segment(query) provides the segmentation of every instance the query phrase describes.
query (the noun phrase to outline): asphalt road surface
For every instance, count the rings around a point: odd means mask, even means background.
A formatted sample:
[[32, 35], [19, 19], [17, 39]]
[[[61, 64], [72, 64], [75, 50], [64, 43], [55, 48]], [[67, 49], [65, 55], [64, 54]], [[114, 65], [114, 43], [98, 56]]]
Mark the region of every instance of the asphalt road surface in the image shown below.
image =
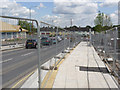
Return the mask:
[[[38, 62], [38, 58], [37, 49], [28, 49], [22, 48], [24, 49], [15, 50], [6, 52], [2, 52], [2, 62], [0, 62], [1, 65], [2, 63], [2, 72], [0, 72], [0, 75], [2, 75], [2, 82], [3, 88], [11, 88], [14, 83], [19, 80], [24, 76], [32, 71], [37, 68]], [[50, 46], [46, 46], [41, 49], [41, 60], [42, 64], [49, 60], [51, 58], [55, 56], [56, 54], [56, 48], [55, 46], [57, 45], [54, 45]], [[64, 49], [64, 40], [60, 42], [59, 42], [57, 46], [58, 47], [57, 49], [58, 53], [62, 52]], [[68, 47], [69, 43], [67, 39], [65, 42], [65, 47]], [[70, 44], [73, 45], [73, 43]]]

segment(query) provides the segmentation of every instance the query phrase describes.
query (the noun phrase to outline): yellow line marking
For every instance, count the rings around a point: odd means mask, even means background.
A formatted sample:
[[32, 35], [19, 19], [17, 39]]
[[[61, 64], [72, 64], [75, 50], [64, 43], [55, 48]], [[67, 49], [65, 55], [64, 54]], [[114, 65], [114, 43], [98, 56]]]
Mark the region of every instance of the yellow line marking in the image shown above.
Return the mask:
[[30, 73], [30, 74], [23, 78], [14, 85], [13, 85], [11, 89], [12, 90], [12, 88], [14, 88], [18, 85], [23, 81], [32, 75], [36, 70], [34, 70], [34, 71]]
[[[47, 83], [47, 79], [48, 81], [53, 72], [51, 72], [55, 70], [49, 70], [49, 71], [46, 75], [41, 84], [41, 88], [45, 88], [45, 83]], [[56, 62], [57, 63], [58, 63], [60, 59]], [[55, 66], [55, 65], [56, 64], [52, 65]], [[51, 74], [51, 75], [50, 76], [50, 74]]]
[[41, 84], [42, 89], [43, 88], [45, 84], [48, 79], [51, 72], [51, 69], [46, 75]]
[[[41, 84], [41, 88], [42, 86], [43, 88], [46, 81], [49, 77], [49, 79], [47, 83], [45, 87], [46, 88], [52, 88], [53, 84], [57, 74], [58, 70], [57, 68], [57, 70], [53, 70], [52, 75], [51, 73], [50, 79], [49, 76], [52, 70], [49, 71], [46, 75], [44, 79]], [[30, 74], [23, 78], [14, 85], [13, 86], [10, 90], [12, 90], [12, 88], [14, 88], [18, 85], [23, 81], [32, 75], [36, 70], [34, 70], [34, 71], [30, 73]], [[69, 54], [70, 56], [71, 52], [76, 48], [72, 48], [74, 49], [70, 51], [70, 53], [69, 53], [64, 56], [65, 58], [60, 61], [60, 63], [58, 59], [57, 64], [59, 62], [59, 63], [57, 66], [58, 69], [59, 67], [63, 62], [64, 61], [66, 57], [68, 57]]]
[[54, 70], [49, 79], [45, 87], [46, 88], [52, 88], [52, 87], [54, 83], [54, 81], [56, 77], [58, 70]]
[[[51, 76], [50, 74], [51, 70], [47, 73], [42, 83], [41, 88], [52, 88], [54, 83], [54, 81], [56, 77], [58, 70], [57, 68], [57, 70], [53, 70], [53, 73], [52, 71]], [[75, 48], [73, 48], [73, 50], [69, 51], [71, 52], [67, 54], [63, 57], [65, 58], [61, 60], [57, 66], [58, 69], [60, 66], [66, 58], [70, 55]], [[57, 63], [59, 61], [58, 59]], [[46, 86], [45, 84], [46, 82]], [[50, 75], [50, 78], [49, 76]], [[48, 81], [47, 82], [47, 80], [48, 80]]]

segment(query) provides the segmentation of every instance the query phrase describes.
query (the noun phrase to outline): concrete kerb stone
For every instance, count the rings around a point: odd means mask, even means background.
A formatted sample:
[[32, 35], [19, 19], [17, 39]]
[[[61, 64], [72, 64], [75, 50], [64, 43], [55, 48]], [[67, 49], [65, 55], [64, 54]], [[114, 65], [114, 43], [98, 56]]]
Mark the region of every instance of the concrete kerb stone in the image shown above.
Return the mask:
[[15, 49], [14, 50], [16, 49], [23, 48], [25, 47], [18, 47], [16, 48], [6, 49], [0, 50], [3, 51], [7, 51]]
[[[62, 53], [61, 53], [59, 54], [55, 57], [54, 57], [47, 62], [49, 63], [44, 63], [41, 67], [42, 70], [49, 70], [56, 69], [58, 68], [54, 68], [55, 58], [57, 62], [59, 62], [63, 57]], [[58, 64], [59, 63], [57, 63], [57, 64]]]
[[[50, 60], [42, 65], [41, 67], [42, 69], [41, 70], [42, 70], [42, 77], [44, 77], [44, 78], [42, 78], [42, 85], [41, 86], [44, 87], [44, 85], [49, 78], [50, 76], [54, 70], [58, 70], [56, 68], [54, 68], [54, 62], [55, 62], [55, 58], [53, 58], [51, 60], [51, 63]], [[37, 88], [38, 87], [38, 84], [37, 84], [37, 78], [35, 79], [36, 76], [37, 76], [38, 72], [37, 71], [27, 79], [27, 81], [24, 83], [21, 88], [27, 88], [27, 87], [29, 88], [33, 88], [34, 87], [34, 88]], [[62, 53], [61, 53], [57, 56], [62, 57], [63, 56]], [[59, 64], [59, 61], [60, 59], [57, 59], [57, 62], [56, 63], [57, 63], [57, 66]], [[34, 78], [35, 80], [30, 80]], [[31, 85], [36, 85], [36, 87]], [[33, 81], [30, 83], [29, 81]], [[50, 65], [50, 63], [52, 64]], [[30, 86], [29, 84], [31, 84]], [[35, 83], [35, 84], [32, 84]], [[34, 82], [32, 83], [32, 82]], [[36, 72], [37, 72], [37, 73]], [[29, 87], [28, 87], [29, 86]]]
[[[54, 67], [54, 65], [50, 67], [52, 68], [47, 72], [47, 73], [42, 83], [41, 87], [44, 88], [46, 87], [47, 82], [50, 78], [53, 72], [56, 71], [57, 71], [58, 67], [58, 65], [61, 61], [63, 57], [61, 59], [57, 60], [56, 64], [57, 62], [57, 67]], [[61, 54], [62, 54], [62, 53], [61, 52]]]
[[[62, 63], [64, 61], [65, 57], [67, 57], [69, 55], [69, 53], [61, 53], [56, 56], [58, 56], [61, 57], [61, 59], [57, 59], [57, 62], [56, 63], [57, 63], [57, 69], [56, 68], [54, 68], [54, 62], [55, 62], [55, 58], [53, 58], [51, 59], [51, 65], [50, 65], [50, 60], [42, 65], [41, 67], [44, 67], [44, 69], [42, 71], [44, 73], [45, 71], [44, 78], [42, 79], [41, 88], [47, 87], [45, 86], [48, 80], [50, 80], [51, 74], [53, 76], [54, 73], [55, 73], [54, 78], [54, 80], [58, 70], [58, 68]], [[28, 78], [28, 80], [26, 81], [25, 84], [22, 85], [22, 87], [30, 86], [32, 88], [32, 86], [28, 85], [29, 84], [29, 82], [27, 83], [27, 81], [29, 81], [29, 78], [34, 77], [32, 74], [31, 77]], [[70, 53], [74, 50], [74, 48], [72, 50], [70, 50]], [[55, 81], [53, 80], [52, 84], [50, 86], [53, 84], [53, 82]], [[37, 85], [37, 81], [36, 81], [36, 84], [35, 85]], [[36, 86], [36, 88], [38, 87]], [[28, 89], [29, 87], [27, 87]], [[50, 66], [52, 66], [50, 67]], [[44, 70], [44, 69], [46, 69]], [[25, 85], [25, 84], [27, 84]], [[35, 74], [34, 74], [35, 75]], [[37, 80], [37, 79], [36, 80]], [[35, 87], [35, 86], [34, 86]]]
[[15, 49], [24, 48], [24, 47], [23, 43], [22, 45], [16, 46], [16, 45], [4, 46], [1, 47], [1, 51], [5, 51]]
[[[45, 86], [41, 88], [52, 88], [53, 84], [57, 74], [58, 70], [58, 69], [55, 70], [52, 70], [51, 74], [50, 75], [48, 80], [47, 78], [47, 80], [46, 84], [47, 82], [46, 86], [44, 85]], [[64, 56], [65, 58], [62, 58], [59, 62], [58, 60], [57, 68], [60, 68], [59, 67], [63, 62], [67, 56], [69, 56], [69, 53], [68, 53]], [[69, 52], [71, 53], [74, 49]], [[46, 74], [46, 76], [47, 76], [47, 75]]]
[[[38, 70], [36, 70], [36, 72], [30, 76], [27, 80], [26, 82], [25, 80], [25, 82], [22, 86], [21, 88], [38, 88], [38, 81], [37, 83], [38, 77]], [[49, 70], [49, 65], [50, 67], [49, 63], [50, 65], [50, 60], [48, 61], [41, 66], [42, 69], [41, 70], [42, 74], [41, 72], [42, 77], [42, 81], [43, 83], [46, 76], [46, 74], [51, 72], [51, 70]], [[53, 57], [51, 60], [51, 65], [54, 64], [54, 60], [55, 61]]]
[[62, 58], [62, 53], [59, 54], [55, 57], [53, 57], [59, 59]]

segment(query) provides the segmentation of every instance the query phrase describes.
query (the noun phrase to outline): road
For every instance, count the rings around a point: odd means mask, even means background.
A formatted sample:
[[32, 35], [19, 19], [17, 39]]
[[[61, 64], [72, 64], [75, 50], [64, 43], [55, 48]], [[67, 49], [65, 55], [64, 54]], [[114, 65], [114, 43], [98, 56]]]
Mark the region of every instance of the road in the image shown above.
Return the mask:
[[[2, 53], [2, 62], [0, 62], [1, 65], [2, 63], [2, 72], [0, 72], [0, 75], [2, 75], [2, 84], [4, 88], [10, 88], [15, 82], [19, 80], [24, 76], [32, 71], [37, 68], [38, 62], [38, 60], [37, 49], [24, 49], [23, 47], [23, 49], [11, 51], [5, 52]], [[41, 51], [41, 62], [42, 64], [49, 60], [51, 58], [55, 56], [56, 52], [56, 48], [54, 47], [57, 45], [53, 45], [51, 46], [47, 46], [42, 48]], [[58, 43], [57, 47], [58, 47], [57, 51], [58, 51], [57, 53], [59, 53], [63, 51], [64, 50], [63, 45], [64, 47], [64, 41], [62, 41]], [[65, 47], [68, 47], [69, 44], [67, 39], [65, 42]], [[73, 44], [72, 42], [71, 45]]]

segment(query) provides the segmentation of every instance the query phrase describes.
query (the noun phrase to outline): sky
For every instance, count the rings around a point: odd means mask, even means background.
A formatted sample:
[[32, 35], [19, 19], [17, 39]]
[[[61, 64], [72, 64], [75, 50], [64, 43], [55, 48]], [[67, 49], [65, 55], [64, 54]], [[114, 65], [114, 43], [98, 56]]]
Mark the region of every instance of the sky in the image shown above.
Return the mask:
[[72, 24], [75, 25], [83, 27], [87, 25], [94, 26], [94, 20], [98, 13], [98, 11], [100, 11], [110, 16], [113, 24], [116, 25], [118, 24], [118, 1], [120, 0], [34, 0], [34, 3], [33, 0], [0, 0], [0, 9], [2, 10], [1, 14], [4, 15], [18, 17], [30, 18], [30, 7], [31, 9], [31, 17], [32, 19], [36, 19], [39, 21], [43, 21], [52, 24], [57, 25], [63, 27], [72, 25], [71, 24], [71, 20], [72, 20]]

